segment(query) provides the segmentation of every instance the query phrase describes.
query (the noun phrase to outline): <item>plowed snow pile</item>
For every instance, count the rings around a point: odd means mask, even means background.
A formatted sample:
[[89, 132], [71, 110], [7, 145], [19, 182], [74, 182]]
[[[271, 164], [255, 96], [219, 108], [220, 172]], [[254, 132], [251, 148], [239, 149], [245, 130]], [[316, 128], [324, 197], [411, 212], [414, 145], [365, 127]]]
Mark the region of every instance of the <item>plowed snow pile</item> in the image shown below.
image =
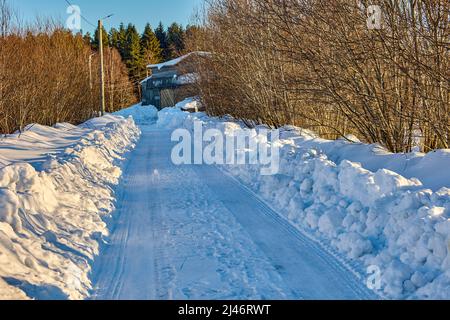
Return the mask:
[[86, 297], [91, 286], [88, 276], [92, 261], [99, 251], [99, 242], [109, 233], [103, 219], [112, 213], [114, 206], [113, 186], [117, 184], [121, 175], [120, 163], [124, 160], [121, 155], [133, 148], [140, 135], [140, 131], [131, 118], [108, 115], [100, 118], [93, 119], [77, 127], [67, 124], [60, 124], [50, 127], [37, 125], [29, 126], [23, 133], [5, 136], [0, 141], [0, 299], [22, 299], [26, 298], [47, 299], [80, 299]]
[[[259, 165], [239, 165], [225, 166], [226, 170], [252, 189], [278, 211], [283, 213], [286, 219], [306, 234], [319, 242], [337, 256], [349, 262], [349, 266], [365, 280], [367, 270], [379, 270], [381, 277], [379, 294], [388, 298], [434, 299], [450, 299], [450, 150], [441, 150], [427, 154], [414, 153], [408, 154], [393, 154], [376, 145], [366, 145], [359, 142], [331, 141], [320, 139], [310, 132], [293, 127], [285, 127], [280, 130], [280, 139], [277, 143], [280, 148], [280, 173], [270, 176], [262, 176]], [[208, 117], [203, 113], [192, 114], [184, 113], [177, 109], [165, 109], [160, 112], [158, 124], [165, 127], [193, 129], [193, 121], [203, 121], [204, 130], [210, 128], [219, 129], [225, 136], [233, 135], [234, 130], [244, 128], [243, 124], [229, 118], [221, 119]], [[251, 139], [257, 139], [257, 132], [254, 128], [251, 132]]]
[[132, 117], [136, 124], [141, 125], [146, 125], [151, 124], [156, 122], [158, 117], [158, 110], [153, 106], [145, 106], [138, 104], [119, 111], [115, 113], [115, 115], [122, 116], [126, 118]]

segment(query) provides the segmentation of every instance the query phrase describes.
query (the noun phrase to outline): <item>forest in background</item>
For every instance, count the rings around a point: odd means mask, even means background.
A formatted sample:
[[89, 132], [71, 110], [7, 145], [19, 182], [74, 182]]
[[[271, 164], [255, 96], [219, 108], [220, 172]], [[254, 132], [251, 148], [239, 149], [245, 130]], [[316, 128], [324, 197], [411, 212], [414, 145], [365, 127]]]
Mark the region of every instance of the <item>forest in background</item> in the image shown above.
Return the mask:
[[[141, 34], [134, 24], [130, 23], [126, 26], [123, 22], [118, 28], [113, 27], [108, 32], [104, 27], [102, 31], [102, 37], [104, 45], [117, 50], [128, 69], [130, 78], [135, 85], [135, 91], [139, 90], [138, 84], [143, 78], [147, 76], [147, 70], [146, 66], [150, 64], [155, 64], [176, 58], [185, 53], [185, 40], [198, 30], [197, 26], [188, 26], [185, 28], [181, 25], [175, 22], [165, 28], [161, 21], [155, 30], [148, 23]], [[83, 37], [86, 43], [92, 46], [94, 50], [98, 49], [99, 30], [97, 28], [94, 34], [86, 33]]]
[[[368, 143], [379, 143], [394, 152], [408, 152], [412, 150], [429, 151], [442, 148], [450, 148], [450, 76], [449, 41], [450, 2], [446, 0], [384, 0], [362, 1], [330, 0], [207, 0], [206, 11], [200, 15], [199, 22], [204, 27], [186, 40], [187, 51], [207, 51], [212, 53], [211, 59], [199, 61], [198, 66], [200, 76], [197, 89], [210, 115], [231, 115], [247, 122], [249, 126], [262, 123], [275, 127], [291, 124], [314, 131], [323, 137], [333, 139], [353, 135]], [[375, 18], [380, 19], [380, 28], [368, 28]], [[370, 12], [375, 4], [381, 11], [378, 17]]]

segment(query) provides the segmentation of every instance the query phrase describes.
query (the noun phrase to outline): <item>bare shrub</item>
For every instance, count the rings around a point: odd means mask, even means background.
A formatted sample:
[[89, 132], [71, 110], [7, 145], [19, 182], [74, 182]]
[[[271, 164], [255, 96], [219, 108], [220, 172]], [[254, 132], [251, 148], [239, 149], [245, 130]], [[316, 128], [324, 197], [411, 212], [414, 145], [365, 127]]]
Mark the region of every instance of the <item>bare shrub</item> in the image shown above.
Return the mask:
[[[99, 87], [98, 56], [83, 40], [81, 34], [75, 35], [49, 20], [41, 20], [31, 27], [23, 28], [18, 28], [11, 25], [5, 0], [0, 0], [0, 24], [2, 32], [0, 36], [0, 133], [9, 133], [22, 129], [29, 123], [40, 123], [46, 125], [52, 125], [58, 122], [64, 122], [79, 123], [97, 114], [99, 110]], [[133, 87], [128, 78], [126, 68], [123, 64], [117, 51], [109, 48], [105, 50], [107, 107], [109, 111], [114, 111], [135, 102]]]
[[[275, 127], [290, 123], [311, 129], [330, 139], [353, 133], [370, 143], [380, 143], [395, 152], [406, 152], [417, 146], [426, 151], [450, 147], [449, 72], [449, 2], [444, 0], [361, 1], [329, 0], [209, 0], [203, 27], [199, 32], [187, 40], [188, 49], [209, 51], [214, 54], [210, 60], [199, 65], [200, 80], [198, 84], [202, 99], [211, 115], [229, 114], [246, 120], [249, 124], [266, 123]], [[382, 11], [382, 24], [380, 29], [369, 29], [367, 12], [369, 5], [378, 4]]]

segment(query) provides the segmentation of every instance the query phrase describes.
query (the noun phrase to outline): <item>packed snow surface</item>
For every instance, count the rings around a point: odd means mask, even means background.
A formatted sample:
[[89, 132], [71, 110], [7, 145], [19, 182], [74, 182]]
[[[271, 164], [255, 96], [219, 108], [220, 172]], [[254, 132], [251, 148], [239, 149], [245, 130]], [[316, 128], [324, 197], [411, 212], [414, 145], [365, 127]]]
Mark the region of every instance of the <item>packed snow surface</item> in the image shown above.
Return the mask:
[[0, 142], [0, 245], [0, 299], [81, 299], [87, 297], [91, 288], [89, 274], [94, 257], [99, 254], [99, 244], [109, 233], [104, 219], [114, 210], [114, 197], [113, 188], [118, 182], [121, 175], [120, 163], [124, 160], [122, 155], [132, 149], [140, 135], [140, 131], [131, 118], [108, 115], [103, 117], [90, 120], [79, 126], [60, 124], [50, 127], [35, 125], [28, 126], [24, 132], [4, 136]]

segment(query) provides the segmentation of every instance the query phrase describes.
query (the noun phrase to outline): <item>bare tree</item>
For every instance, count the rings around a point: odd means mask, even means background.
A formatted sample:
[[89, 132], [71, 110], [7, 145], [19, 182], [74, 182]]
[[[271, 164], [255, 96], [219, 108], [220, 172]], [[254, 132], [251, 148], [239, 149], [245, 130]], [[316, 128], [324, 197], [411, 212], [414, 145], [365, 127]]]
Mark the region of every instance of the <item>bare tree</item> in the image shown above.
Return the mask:
[[[450, 147], [449, 98], [449, 2], [442, 0], [386, 0], [374, 1], [316, 0], [209, 0], [207, 13], [200, 36], [191, 37], [188, 42], [188, 48], [213, 52], [213, 58], [199, 65], [200, 78], [198, 85], [202, 99], [211, 114], [217, 115], [228, 114], [246, 120], [249, 125], [263, 122], [276, 127], [286, 124], [293, 124], [312, 129], [330, 139], [354, 133], [369, 143], [380, 143], [395, 152], [406, 152], [417, 146], [426, 151]], [[380, 28], [368, 28], [368, 5], [378, 5], [381, 10]]]
[[[99, 85], [98, 72], [91, 72], [98, 69], [98, 56], [83, 39], [81, 34], [74, 34], [53, 21], [48, 19], [38, 21], [33, 25], [22, 29], [5, 22], [5, 33], [0, 38], [0, 133], [8, 133], [24, 129], [26, 125], [33, 123], [40, 123], [46, 125], [52, 125], [58, 122], [69, 122], [77, 124], [99, 113]], [[133, 83], [129, 80], [126, 68], [119, 57], [117, 50], [108, 48], [106, 52], [106, 60], [108, 80], [106, 85], [109, 111], [114, 111], [134, 103], [136, 99], [133, 93]], [[0, 11], [8, 5], [4, 0], [0, 0]], [[10, 12], [4, 9], [0, 12]]]

